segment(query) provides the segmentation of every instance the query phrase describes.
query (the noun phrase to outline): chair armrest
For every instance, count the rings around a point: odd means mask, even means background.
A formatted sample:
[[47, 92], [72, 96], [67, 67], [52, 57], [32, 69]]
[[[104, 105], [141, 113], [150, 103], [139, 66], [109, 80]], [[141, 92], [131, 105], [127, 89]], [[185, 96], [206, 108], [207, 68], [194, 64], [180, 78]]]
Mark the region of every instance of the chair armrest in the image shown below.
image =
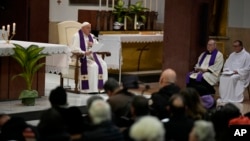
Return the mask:
[[111, 54], [110, 52], [95, 52], [100, 55], [101, 55], [102, 59], [104, 59], [107, 55], [107, 57], [112, 55]]

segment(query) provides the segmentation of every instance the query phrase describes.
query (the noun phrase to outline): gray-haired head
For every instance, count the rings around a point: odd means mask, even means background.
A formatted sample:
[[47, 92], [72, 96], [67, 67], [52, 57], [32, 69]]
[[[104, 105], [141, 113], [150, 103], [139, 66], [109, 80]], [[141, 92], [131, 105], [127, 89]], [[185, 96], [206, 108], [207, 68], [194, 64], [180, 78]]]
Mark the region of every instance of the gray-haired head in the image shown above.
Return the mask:
[[101, 96], [93, 95], [95, 96], [90, 96], [92, 97], [88, 98], [87, 103], [87, 108], [89, 109], [92, 103], [97, 100], [104, 100]]
[[89, 115], [93, 123], [93, 124], [97, 125], [105, 121], [107, 121], [111, 120], [111, 110], [110, 105], [106, 102], [102, 100], [95, 100], [91, 105], [89, 109]]
[[156, 117], [150, 116], [145, 116], [141, 118], [138, 121], [132, 125], [130, 132], [130, 137], [136, 141], [162, 141], [164, 140], [165, 130], [162, 123]]
[[212, 123], [207, 121], [201, 120], [199, 120], [195, 122], [194, 125], [192, 132], [194, 136], [196, 136], [198, 141], [215, 141], [215, 133], [214, 128]]

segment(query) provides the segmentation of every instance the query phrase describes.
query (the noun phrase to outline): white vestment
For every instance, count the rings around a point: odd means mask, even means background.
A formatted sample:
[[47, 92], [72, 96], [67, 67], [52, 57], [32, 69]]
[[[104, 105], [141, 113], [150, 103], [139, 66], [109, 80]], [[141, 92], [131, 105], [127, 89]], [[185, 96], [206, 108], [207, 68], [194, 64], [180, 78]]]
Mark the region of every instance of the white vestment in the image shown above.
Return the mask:
[[[209, 62], [212, 55], [211, 54], [207, 54], [206, 57], [204, 59], [201, 65], [199, 65], [199, 63], [202, 58], [202, 57], [205, 52], [204, 52], [199, 56], [197, 64], [195, 65], [195, 68], [208, 69], [210, 72], [205, 72], [205, 73], [203, 73], [203, 77], [212, 86], [215, 85], [218, 81], [219, 80], [219, 75], [223, 65], [223, 62], [224, 62], [223, 55], [220, 51], [218, 51], [215, 59], [215, 61], [213, 65], [209, 66]], [[190, 78], [196, 79], [198, 75], [198, 73], [197, 72], [195, 72], [190, 75]], [[210, 72], [212, 72], [211, 74]]]
[[[87, 74], [89, 85], [89, 89], [85, 90], [82, 90], [81, 86], [81, 79], [79, 80], [80, 82], [80, 88], [81, 92], [88, 93], [94, 92], [98, 92], [98, 66], [96, 62], [94, 61], [92, 53], [91, 55], [87, 56], [87, 66], [88, 76]], [[72, 52], [80, 52], [85, 53], [85, 51], [82, 51], [80, 45], [80, 39], [78, 31], [73, 37], [72, 44], [70, 47]], [[103, 77], [102, 75], [103, 80], [103, 84], [104, 84], [108, 77], [107, 66], [106, 62], [100, 57], [102, 56], [97, 55], [98, 57], [98, 59], [102, 67], [103, 73]], [[83, 34], [83, 38], [84, 36], [86, 50], [89, 51], [92, 49], [87, 47], [89, 46], [88, 45], [89, 39], [87, 35]], [[93, 39], [93, 44], [98, 44], [98, 41], [95, 39], [93, 34], [91, 34], [91, 35]], [[75, 61], [74, 57], [71, 62], [74, 64], [75, 64], [76, 59]], [[81, 72], [80, 70], [79, 72]], [[80, 73], [79, 75], [81, 75]]]
[[221, 102], [241, 102], [244, 100], [244, 96], [243, 94], [245, 89], [248, 85], [250, 81], [250, 56], [248, 52], [243, 49], [241, 52], [237, 53], [236, 52], [232, 53], [226, 61], [223, 70], [223, 72], [231, 72], [236, 71], [239, 73], [237, 74], [232, 74], [228, 73], [227, 75], [222, 75], [220, 78], [219, 95], [220, 93]]

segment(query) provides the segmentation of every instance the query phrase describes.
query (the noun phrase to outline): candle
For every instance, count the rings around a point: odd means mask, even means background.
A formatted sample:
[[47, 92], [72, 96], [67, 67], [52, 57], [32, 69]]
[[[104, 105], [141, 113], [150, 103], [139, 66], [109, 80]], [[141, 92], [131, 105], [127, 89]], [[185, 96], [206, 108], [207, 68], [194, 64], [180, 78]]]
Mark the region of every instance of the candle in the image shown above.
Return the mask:
[[144, 2], [144, 7], [147, 8], [146, 1], [148, 0], [144, 0], [143, 4]]
[[99, 0], [99, 11], [101, 11], [102, 4], [102, 0]]
[[158, 12], [158, 0], [156, 0], [155, 7], [155, 11]]
[[112, 10], [114, 10], [114, 0], [112, 0]]
[[13, 23], [13, 34], [15, 34], [16, 27], [16, 23]]
[[153, 10], [152, 9], [152, 0], [150, 0], [149, 7], [149, 11]]
[[8, 23], [7, 28], [7, 36], [9, 36], [10, 29], [10, 25]]
[[2, 26], [2, 30], [4, 33], [5, 29], [5, 26]]
[[106, 0], [106, 11], [108, 11], [109, 4], [109, 0]]

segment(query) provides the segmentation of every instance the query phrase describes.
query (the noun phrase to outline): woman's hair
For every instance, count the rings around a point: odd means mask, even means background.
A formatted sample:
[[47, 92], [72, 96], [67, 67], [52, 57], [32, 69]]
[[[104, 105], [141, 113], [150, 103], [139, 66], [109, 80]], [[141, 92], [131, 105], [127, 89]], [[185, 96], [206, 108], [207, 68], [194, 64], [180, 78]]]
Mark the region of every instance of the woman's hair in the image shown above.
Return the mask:
[[201, 102], [200, 97], [198, 93], [195, 89], [191, 88], [186, 88], [182, 90], [181, 90], [180, 94], [184, 97], [187, 108], [187, 115], [194, 119], [202, 119], [206, 112], [206, 110], [203, 106]]

